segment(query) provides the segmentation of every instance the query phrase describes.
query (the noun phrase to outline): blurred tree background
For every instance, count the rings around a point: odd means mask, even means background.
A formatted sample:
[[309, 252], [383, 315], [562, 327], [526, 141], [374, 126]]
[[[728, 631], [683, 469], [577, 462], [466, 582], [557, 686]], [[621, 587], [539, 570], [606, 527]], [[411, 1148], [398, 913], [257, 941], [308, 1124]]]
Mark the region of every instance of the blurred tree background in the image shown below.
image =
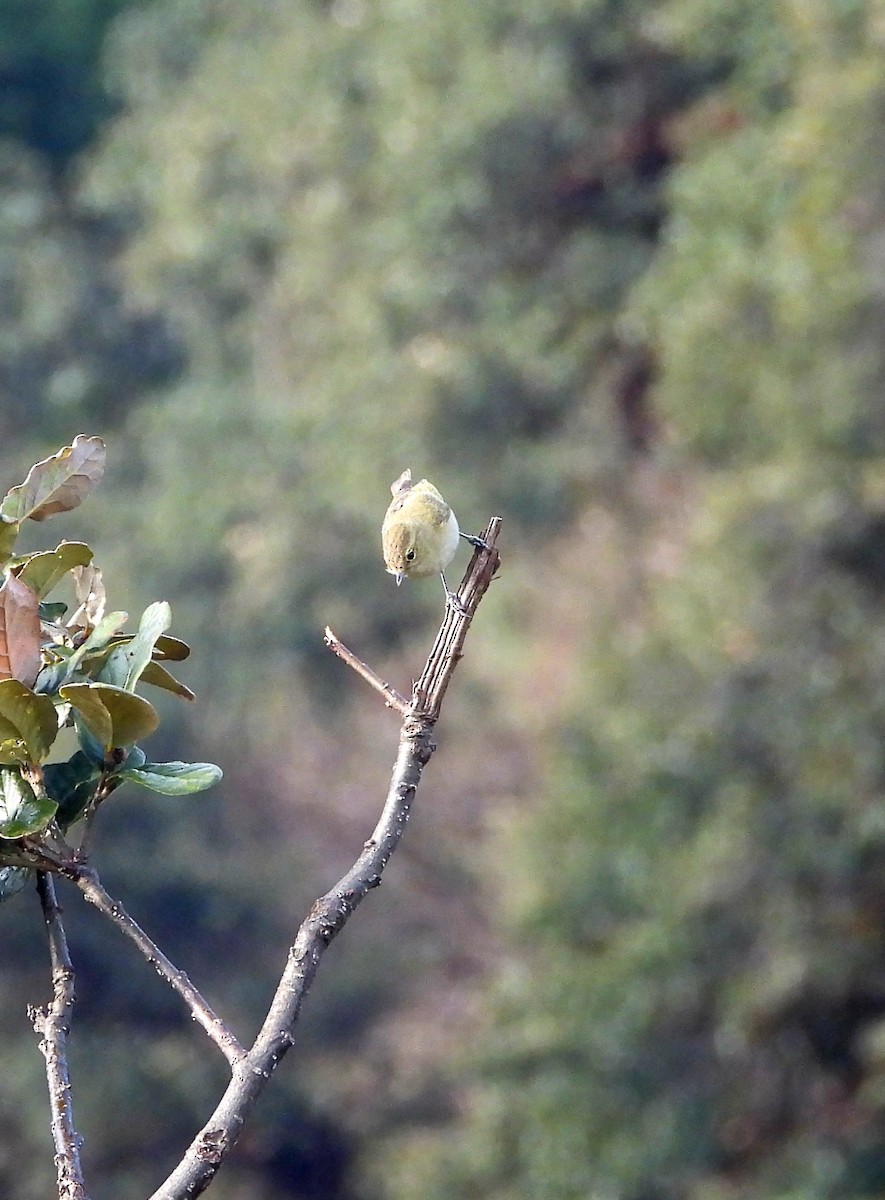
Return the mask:
[[[105, 813], [96, 854], [108, 885], [223, 1012], [251, 1029], [262, 1012], [295, 922], [361, 846], [385, 788], [397, 725], [321, 646], [325, 622], [402, 688], [418, 670], [441, 610], [438, 586], [392, 588], [376, 544], [389, 482], [406, 466], [437, 480], [469, 530], [503, 514], [505, 567], [479, 617], [406, 842], [382, 888], [335, 947], [308, 1003], [302, 1037], [212, 1191], [221, 1200], [698, 1200], [870, 1197], [885, 1194], [885, 349], [885, 2], [877, 0], [208, 0], [54, 0], [40, 9], [9, 2], [0, 11], [0, 460], [6, 483], [82, 429], [108, 438], [111, 474], [65, 532], [87, 534], [104, 566], [115, 608], [171, 600], [178, 633], [192, 644], [196, 707], [176, 710], [159, 757], [210, 758], [226, 769], [224, 788], [184, 803], [119, 795]], [[66, 913], [79, 982], [72, 1069], [95, 1200], [145, 1197], [207, 1113], [224, 1072], [149, 971], [70, 896]], [[41, 1062], [24, 1008], [49, 992], [37, 905], [28, 893], [2, 907], [0, 1191], [11, 1200], [46, 1200], [53, 1178]]]

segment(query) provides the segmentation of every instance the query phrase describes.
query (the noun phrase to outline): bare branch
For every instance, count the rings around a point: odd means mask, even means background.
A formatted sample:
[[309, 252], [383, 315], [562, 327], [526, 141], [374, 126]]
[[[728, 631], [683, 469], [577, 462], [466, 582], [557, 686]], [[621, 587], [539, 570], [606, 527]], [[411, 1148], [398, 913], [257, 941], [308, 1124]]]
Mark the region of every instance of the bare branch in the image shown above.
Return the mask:
[[500, 556], [495, 545], [501, 524], [501, 517], [493, 517], [489, 523], [476, 549], [456, 594], [460, 603], [459, 607], [449, 606], [421, 676], [414, 687], [411, 702], [407, 701], [390, 685], [342, 643], [327, 625], [325, 632], [325, 642], [333, 652], [385, 697], [386, 704], [404, 715], [420, 713], [434, 722], [438, 719], [444, 694], [462, 650], [466, 635], [477, 607], [499, 566]]
[[184, 1001], [190, 1010], [192, 1017], [206, 1032], [232, 1065], [243, 1059], [247, 1052], [226, 1024], [214, 1011], [191, 982], [186, 973], [175, 966], [128, 914], [121, 903], [113, 899], [104, 888], [96, 872], [84, 864], [72, 861], [61, 867], [61, 873], [75, 882], [87, 901], [95, 906], [127, 936], [132, 940], [150, 964]]
[[59, 1200], [88, 1200], [81, 1168], [79, 1152], [81, 1141], [74, 1127], [70, 1080], [66, 1054], [66, 1041], [72, 1020], [74, 1000], [74, 972], [61, 919], [61, 910], [57, 902], [52, 875], [38, 871], [37, 883], [49, 944], [53, 986], [53, 999], [48, 1008], [31, 1011], [34, 1027], [41, 1036], [40, 1048], [45, 1058], [51, 1115], [51, 1128], [54, 1145]]
[[335, 654], [351, 667], [374, 688], [384, 696], [387, 706], [397, 710], [401, 715], [405, 715], [409, 709], [409, 701], [402, 696], [390, 685], [381, 679], [374, 670], [361, 660], [341, 642], [330, 628], [326, 626], [324, 637], [325, 643]]
[[233, 1067], [232, 1079], [214, 1113], [189, 1148], [179, 1165], [153, 1196], [151, 1200], [179, 1200], [200, 1195], [210, 1183], [229, 1150], [233, 1147], [252, 1106], [279, 1061], [293, 1044], [293, 1028], [324, 951], [369, 890], [379, 884], [383, 870], [402, 835], [423, 768], [432, 750], [427, 722], [408, 719], [403, 723], [399, 751], [387, 798], [379, 823], [354, 865], [330, 891], [316, 901], [298, 931], [263, 1026], [247, 1056]]
[[[432, 733], [448, 683], [457, 664], [471, 619], [498, 566], [499, 556], [495, 546], [501, 519], [493, 518], [458, 590], [464, 612], [449, 610], [404, 717], [391, 782], [379, 821], [355, 863], [333, 888], [315, 902], [298, 931], [264, 1023], [248, 1053], [232, 1066], [232, 1079], [210, 1119], [191, 1144], [179, 1164], [150, 1200], [186, 1200], [203, 1194], [236, 1141], [251, 1108], [277, 1065], [293, 1044], [293, 1029], [325, 950], [370, 890], [380, 884], [383, 870], [401, 840], [422, 773], [435, 748]], [[388, 698], [392, 689], [348, 651], [339, 655]], [[326, 641], [338, 653], [330, 638], [340, 645], [327, 628]]]
[[461, 608], [449, 607], [423, 671], [413, 690], [412, 711], [427, 717], [432, 723], [438, 719], [443, 699], [457, 663], [461, 659], [463, 645], [475, 611], [499, 567], [500, 557], [496, 544], [501, 524], [501, 517], [493, 517], [481, 538], [483, 545], [476, 548], [457, 593]]

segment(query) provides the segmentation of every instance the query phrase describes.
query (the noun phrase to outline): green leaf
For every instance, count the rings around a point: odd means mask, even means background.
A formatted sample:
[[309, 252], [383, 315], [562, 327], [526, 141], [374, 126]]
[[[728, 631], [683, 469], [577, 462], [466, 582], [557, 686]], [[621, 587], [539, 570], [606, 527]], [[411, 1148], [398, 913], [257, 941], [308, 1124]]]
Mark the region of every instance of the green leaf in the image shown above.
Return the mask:
[[53, 763], [44, 767], [43, 776], [45, 789], [48, 795], [58, 806], [56, 820], [64, 830], [78, 818], [94, 795], [97, 784], [101, 776], [101, 771], [94, 761], [81, 751], [77, 751], [67, 762]]
[[0, 564], [5, 564], [11, 557], [20, 527], [19, 522], [5, 517], [0, 512]]
[[47, 795], [38, 795], [17, 770], [5, 768], [0, 771], [0, 838], [13, 839], [38, 832], [47, 826], [54, 816], [57, 805]]
[[68, 659], [64, 679], [70, 679], [81, 663], [88, 655], [105, 648], [119, 628], [123, 625], [128, 618], [128, 613], [121, 611], [116, 611], [105, 616], [95, 627], [87, 639]]
[[151, 704], [142, 697], [108, 683], [78, 683], [61, 686], [58, 693], [70, 703], [89, 732], [101, 745], [105, 751], [130, 745], [153, 732], [159, 724], [159, 716]]
[[18, 893], [25, 887], [33, 873], [30, 868], [14, 866], [0, 867], [0, 903]]
[[172, 661], [182, 661], [188, 658], [191, 652], [188, 644], [170, 635], [164, 634], [157, 639], [154, 651], [155, 658]]
[[76, 717], [74, 722], [78, 741], [82, 751], [87, 757], [91, 761], [103, 768], [107, 754], [104, 745], [95, 738], [81, 718]]
[[188, 795], [204, 790], [218, 783], [222, 777], [222, 771], [218, 766], [208, 763], [189, 763], [175, 761], [163, 763], [154, 763], [146, 762], [140, 767], [125, 767], [119, 773], [120, 777], [139, 784], [154, 791], [169, 795]]
[[42, 601], [39, 605], [38, 612], [41, 620], [48, 623], [54, 623], [60, 621], [67, 611], [68, 605], [63, 602], [52, 602]]
[[55, 550], [37, 553], [30, 556], [18, 572], [18, 578], [24, 582], [40, 597], [45, 596], [73, 567], [89, 565], [94, 553], [88, 545], [78, 542], [62, 542]]
[[142, 681], [164, 689], [188, 700], [196, 699], [194, 692], [175, 678], [167, 669], [158, 662], [152, 660], [144, 669], [141, 677]]
[[0, 680], [0, 763], [9, 764], [25, 761], [40, 762], [48, 753], [55, 739], [58, 729], [57, 711], [50, 697], [42, 694], [36, 694], [16, 679]]
[[0, 516], [18, 523], [28, 518], [41, 521], [56, 513], [70, 510], [78, 506], [103, 476], [105, 461], [105, 445], [101, 438], [78, 435], [70, 446], [64, 447], [54, 455], [34, 465], [22, 484], [10, 490], [0, 505]]
[[155, 643], [171, 623], [171, 610], [168, 602], [154, 602], [144, 611], [136, 635], [129, 641], [114, 648], [100, 674], [101, 679], [132, 692], [145, 668], [152, 658]]
[[122, 764], [120, 769], [140, 768], [146, 762], [146, 757], [143, 751], [137, 746], [133, 746]]
[[101, 696], [94, 692], [91, 685], [87, 683], [63, 685], [59, 690], [59, 694], [70, 703], [89, 732], [105, 751], [112, 747], [113, 721]]

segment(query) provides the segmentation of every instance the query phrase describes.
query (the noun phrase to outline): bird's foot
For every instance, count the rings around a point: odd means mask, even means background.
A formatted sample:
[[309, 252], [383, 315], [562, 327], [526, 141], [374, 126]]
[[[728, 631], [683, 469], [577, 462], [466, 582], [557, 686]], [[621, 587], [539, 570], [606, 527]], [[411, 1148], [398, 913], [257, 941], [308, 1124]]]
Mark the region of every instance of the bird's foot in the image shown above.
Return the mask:
[[447, 603], [453, 610], [461, 615], [467, 615], [468, 610], [458, 595], [452, 591], [447, 591]]
[[485, 540], [478, 536], [460, 532], [459, 536], [465, 539], [470, 544], [476, 548], [485, 550], [489, 550], [490, 546]]

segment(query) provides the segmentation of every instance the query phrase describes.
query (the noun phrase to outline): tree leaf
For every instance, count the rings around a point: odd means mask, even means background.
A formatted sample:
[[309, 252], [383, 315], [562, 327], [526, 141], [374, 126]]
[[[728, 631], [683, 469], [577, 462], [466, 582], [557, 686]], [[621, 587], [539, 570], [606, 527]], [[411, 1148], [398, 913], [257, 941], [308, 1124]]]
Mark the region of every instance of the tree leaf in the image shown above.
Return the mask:
[[[100, 660], [102, 652], [128, 618], [128, 613], [121, 611], [109, 613], [96, 625], [83, 643], [73, 652], [67, 653], [66, 648], [61, 646], [52, 646], [54, 655], [68, 655], [63, 662], [53, 662], [43, 667], [35, 682], [35, 690], [53, 695], [75, 675], [91, 656], [96, 656]], [[88, 664], [80, 674], [89, 674]]]
[[191, 652], [189, 645], [183, 641], [167, 634], [163, 634], [157, 640], [154, 649], [154, 655], [155, 659], [174, 661], [182, 661], [188, 658]]
[[24, 482], [9, 491], [0, 505], [0, 515], [10, 520], [20, 522], [28, 518], [41, 521], [56, 513], [76, 508], [100, 480], [104, 472], [106, 445], [100, 437], [78, 435], [70, 446], [64, 447], [54, 455], [35, 464], [30, 470]]
[[25, 887], [33, 873], [30, 868], [14, 866], [0, 867], [0, 903], [18, 893]]
[[178, 680], [160, 663], [152, 660], [144, 669], [141, 676], [142, 681], [164, 689], [188, 700], [196, 699], [194, 692]]
[[7, 571], [0, 592], [0, 679], [16, 679], [29, 685], [33, 683], [40, 668], [40, 624], [38, 596], [28, 585]]
[[103, 742], [98, 741], [80, 716], [76, 714], [74, 722], [78, 741], [82, 751], [89, 760], [101, 768], [106, 764], [107, 752]]
[[74, 568], [89, 565], [93, 556], [93, 551], [86, 543], [64, 541], [55, 550], [37, 553], [30, 556], [18, 572], [17, 578], [25, 583], [41, 597], [45, 596], [59, 581], [63, 576]]
[[74, 568], [72, 572], [78, 604], [77, 608], [68, 621], [68, 627], [82, 626], [88, 628], [97, 626], [104, 617], [106, 602], [106, 591], [103, 583], [101, 570], [92, 563], [86, 566]]
[[129, 752], [125, 760], [121, 765], [121, 769], [139, 768], [145, 764], [146, 756], [139, 746], [133, 746]]
[[63, 602], [57, 602], [41, 601], [38, 610], [41, 621], [49, 623], [59, 622], [66, 612], [68, 606]]
[[84, 659], [91, 654], [104, 649], [128, 618], [128, 613], [121, 611], [115, 611], [102, 618], [87, 638], [68, 659], [64, 678], [68, 680], [80, 666]]
[[70, 684], [60, 687], [59, 693], [75, 710], [85, 726], [106, 751], [131, 744], [153, 732], [159, 724], [159, 716], [151, 704], [142, 697], [110, 684], [100, 682]]
[[133, 693], [140, 676], [151, 659], [156, 641], [171, 624], [171, 610], [168, 602], [154, 602], [144, 611], [136, 634], [131, 640], [116, 647], [109, 656], [98, 678]]
[[162, 763], [145, 762], [141, 767], [127, 767], [118, 773], [120, 777], [139, 784], [154, 791], [169, 795], [188, 795], [204, 790], [218, 783], [222, 777], [222, 771], [218, 766], [208, 763], [188, 763], [177, 761]]
[[45, 766], [43, 773], [44, 784], [47, 794], [58, 805], [56, 820], [64, 830], [78, 818], [94, 795], [101, 773], [97, 764], [81, 751], [77, 751], [67, 762], [52, 763]]
[[45, 795], [38, 795], [17, 770], [5, 768], [0, 770], [0, 838], [13, 839], [38, 832], [47, 826], [56, 813], [56, 803]]
[[39, 763], [48, 753], [58, 732], [58, 717], [56, 708], [49, 696], [35, 693], [19, 681], [12, 679], [0, 680], [0, 763], [10, 764], [25, 761]]
[[0, 512], [0, 564], [5, 564], [11, 556], [20, 528], [19, 522], [5, 517]]

